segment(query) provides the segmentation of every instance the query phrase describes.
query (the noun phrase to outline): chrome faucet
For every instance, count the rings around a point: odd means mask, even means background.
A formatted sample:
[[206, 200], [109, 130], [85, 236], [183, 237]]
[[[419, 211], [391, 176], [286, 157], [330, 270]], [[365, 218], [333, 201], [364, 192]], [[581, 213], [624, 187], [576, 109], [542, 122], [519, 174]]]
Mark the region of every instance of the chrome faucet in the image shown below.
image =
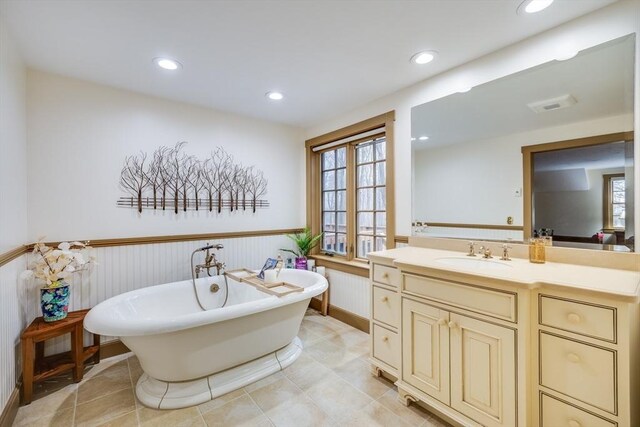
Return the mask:
[[481, 254], [484, 259], [491, 259], [492, 257], [492, 253], [491, 249], [487, 246], [481, 246], [479, 249]]
[[224, 270], [226, 266], [224, 262], [221, 262], [217, 260], [215, 253], [210, 252], [211, 249], [219, 250], [225, 247], [221, 244], [214, 245], [208, 245], [199, 249], [197, 249], [194, 253], [198, 251], [206, 251], [204, 264], [199, 264], [195, 266], [195, 275], [197, 279], [200, 273], [205, 270], [208, 276], [211, 276], [211, 269], [214, 268], [216, 269], [216, 275], [220, 275], [221, 270]]

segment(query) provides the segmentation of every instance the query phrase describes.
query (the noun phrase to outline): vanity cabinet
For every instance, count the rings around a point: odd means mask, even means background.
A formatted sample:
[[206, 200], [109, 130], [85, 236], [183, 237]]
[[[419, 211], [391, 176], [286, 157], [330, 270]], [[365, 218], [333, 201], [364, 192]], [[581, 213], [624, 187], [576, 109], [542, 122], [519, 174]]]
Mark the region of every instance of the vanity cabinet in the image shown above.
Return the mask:
[[400, 353], [401, 341], [399, 333], [400, 319], [400, 296], [399, 292], [400, 276], [399, 270], [391, 266], [379, 264], [372, 264], [370, 271], [370, 280], [372, 284], [371, 293], [371, 306], [372, 314], [370, 322], [371, 347], [370, 351], [372, 365], [377, 374], [383, 371], [388, 373], [397, 378], [400, 365]]
[[[444, 295], [442, 287], [447, 286], [447, 281], [437, 281], [440, 289], [429, 288], [434, 279], [408, 275], [403, 275], [403, 289], [409, 293], [402, 297], [402, 363], [401, 382], [406, 384], [450, 407], [456, 411], [485, 426], [516, 426], [516, 331], [512, 328], [476, 318], [473, 311], [463, 310], [447, 310], [435, 300], [419, 299], [409, 295], [414, 291], [421, 290], [420, 294], [444, 296], [449, 300], [453, 299], [462, 306], [471, 306], [474, 310], [493, 311], [496, 307], [483, 307], [474, 296], [488, 292], [485, 298], [501, 300], [497, 292], [475, 287], [464, 288], [462, 284], [451, 282], [452, 295]], [[508, 315], [513, 310], [507, 309], [500, 314]], [[508, 294], [505, 298], [516, 298]]]

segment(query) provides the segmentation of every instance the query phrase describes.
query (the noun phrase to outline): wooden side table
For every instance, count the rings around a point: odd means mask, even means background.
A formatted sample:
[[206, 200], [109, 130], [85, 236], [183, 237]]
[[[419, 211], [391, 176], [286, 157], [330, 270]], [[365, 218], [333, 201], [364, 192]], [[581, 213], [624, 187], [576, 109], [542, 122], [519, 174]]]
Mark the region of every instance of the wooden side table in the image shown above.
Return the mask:
[[[36, 318], [23, 332], [21, 336], [23, 371], [23, 401], [25, 405], [31, 403], [33, 390], [33, 384], [72, 369], [74, 382], [82, 381], [85, 361], [93, 357], [95, 364], [100, 362], [100, 335], [93, 334], [93, 345], [85, 348], [83, 344], [83, 320], [89, 310], [80, 310], [78, 311], [70, 312], [66, 318], [55, 322], [44, 322], [42, 317]], [[44, 341], [63, 335], [71, 333], [71, 351], [46, 357], [44, 357]]]

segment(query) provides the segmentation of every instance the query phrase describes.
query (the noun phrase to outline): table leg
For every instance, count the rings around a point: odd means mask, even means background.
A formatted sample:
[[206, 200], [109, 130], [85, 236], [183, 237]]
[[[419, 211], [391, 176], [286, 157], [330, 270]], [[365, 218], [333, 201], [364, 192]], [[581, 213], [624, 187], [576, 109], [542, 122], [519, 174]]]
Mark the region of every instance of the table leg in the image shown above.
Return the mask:
[[81, 324], [79, 324], [73, 329], [72, 334], [72, 347], [71, 351], [75, 366], [73, 370], [73, 376], [74, 382], [78, 382], [82, 380], [83, 377], [84, 365], [83, 355], [84, 351], [83, 340], [83, 328]]
[[100, 335], [98, 334], [93, 334], [93, 344], [98, 348], [94, 356], [94, 361], [97, 365], [100, 361]]
[[322, 297], [321, 308], [321, 313], [323, 316], [327, 316], [328, 312], [329, 298], [329, 288], [327, 288], [327, 290], [323, 293]]
[[23, 380], [23, 400], [24, 404], [30, 404], [32, 400], [34, 371], [34, 344], [32, 339], [27, 338], [22, 340]]

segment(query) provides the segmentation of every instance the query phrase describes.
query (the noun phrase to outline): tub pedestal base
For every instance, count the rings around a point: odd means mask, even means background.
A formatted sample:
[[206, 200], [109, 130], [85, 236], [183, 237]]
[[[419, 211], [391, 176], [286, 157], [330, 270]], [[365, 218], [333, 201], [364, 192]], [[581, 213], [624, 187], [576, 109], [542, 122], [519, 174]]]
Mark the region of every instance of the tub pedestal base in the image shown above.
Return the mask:
[[224, 371], [199, 379], [182, 382], [167, 382], [155, 379], [144, 373], [137, 382], [136, 393], [139, 400], [148, 407], [160, 409], [175, 409], [198, 405], [257, 381], [285, 368], [292, 364], [301, 354], [303, 346], [301, 340], [297, 337], [288, 345], [281, 349], [257, 359]]

